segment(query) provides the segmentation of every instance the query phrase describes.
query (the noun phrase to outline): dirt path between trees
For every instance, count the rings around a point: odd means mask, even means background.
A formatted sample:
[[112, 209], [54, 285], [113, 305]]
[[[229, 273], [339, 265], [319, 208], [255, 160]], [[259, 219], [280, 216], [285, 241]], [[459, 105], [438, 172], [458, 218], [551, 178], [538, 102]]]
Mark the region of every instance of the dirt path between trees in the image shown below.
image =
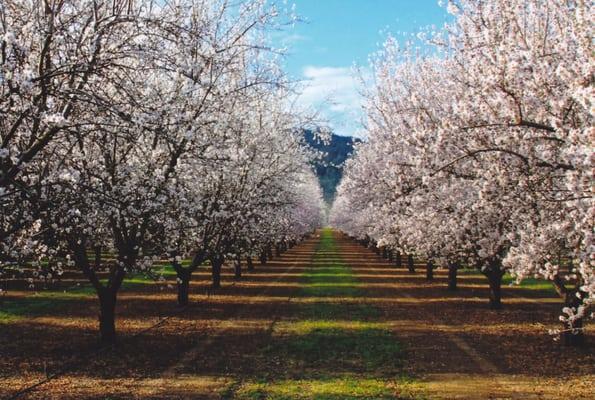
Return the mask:
[[[191, 307], [158, 328], [131, 339], [134, 334], [176, 311], [175, 294], [156, 285], [143, 285], [123, 292], [118, 308], [118, 327], [123, 343], [114, 350], [93, 358], [81, 360], [79, 368], [39, 388], [24, 398], [55, 399], [317, 399], [591, 399], [595, 378], [594, 337], [589, 329], [585, 349], [566, 349], [552, 343], [546, 328], [554, 327], [561, 304], [550, 292], [516, 287], [504, 289], [504, 309], [498, 312], [487, 309], [487, 283], [477, 274], [461, 274], [457, 293], [446, 291], [446, 273], [436, 270], [434, 282], [426, 282], [421, 263], [415, 275], [395, 266], [341, 234], [325, 229], [272, 261], [234, 282], [231, 269], [223, 275], [223, 288], [214, 294], [208, 289], [209, 271], [198, 272], [191, 287]], [[81, 297], [31, 318], [3, 324], [0, 331], [0, 397], [43, 377], [46, 371], [58, 368], [63, 359], [78, 357], [96, 341], [95, 300]]]

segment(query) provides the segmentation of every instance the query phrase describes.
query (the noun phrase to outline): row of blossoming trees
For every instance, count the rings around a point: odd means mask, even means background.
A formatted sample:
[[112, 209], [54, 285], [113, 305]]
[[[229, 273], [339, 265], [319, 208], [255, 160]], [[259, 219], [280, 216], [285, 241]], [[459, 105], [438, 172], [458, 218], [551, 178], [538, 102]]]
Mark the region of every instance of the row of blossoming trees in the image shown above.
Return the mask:
[[191, 274], [203, 263], [209, 261], [215, 287], [219, 286], [222, 262], [234, 259], [237, 274], [244, 259], [251, 268], [253, 255], [265, 261], [271, 246], [285, 246], [315, 228], [320, 220], [322, 207], [321, 192], [308, 163], [310, 158], [299, 134], [303, 118], [290, 108], [291, 92], [265, 39], [268, 32], [284, 24], [275, 8], [260, 0], [233, 2], [223, 0], [5, 0], [0, 5], [0, 272], [29, 265], [55, 275], [70, 267], [81, 271], [97, 292], [101, 308], [99, 325], [103, 341], [114, 341], [116, 296], [127, 273], [150, 270], [156, 259], [169, 258], [178, 276], [178, 302], [186, 305]]
[[350, 234], [396, 252], [415, 254], [432, 264], [448, 266], [453, 277], [461, 264], [478, 268], [489, 280], [491, 306], [500, 307], [500, 282], [507, 271], [519, 280], [534, 276], [550, 280], [566, 304], [562, 317], [568, 342], [581, 342], [584, 318], [588, 319], [595, 292], [593, 234], [595, 207], [593, 196], [594, 94], [593, 10], [591, 1], [491, 0], [461, 0], [448, 3], [453, 19], [443, 32], [427, 36], [423, 50], [413, 51], [411, 47], [402, 48], [390, 37], [373, 61], [374, 79], [366, 107], [368, 141], [358, 147], [354, 158], [348, 164], [331, 213], [331, 223]]

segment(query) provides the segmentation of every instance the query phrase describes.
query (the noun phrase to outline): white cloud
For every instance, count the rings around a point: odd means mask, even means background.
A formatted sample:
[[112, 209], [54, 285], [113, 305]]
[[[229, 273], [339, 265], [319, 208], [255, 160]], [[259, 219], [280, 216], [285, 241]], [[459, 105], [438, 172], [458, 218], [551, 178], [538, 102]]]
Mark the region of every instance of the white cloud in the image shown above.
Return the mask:
[[[304, 85], [300, 99], [300, 103], [304, 106], [318, 110], [323, 118], [327, 119], [335, 132], [344, 135], [355, 135], [360, 128], [361, 114], [361, 107], [364, 99], [360, 93], [361, 87], [354, 69], [347, 67], [313, 66], [305, 66], [302, 71]], [[368, 72], [363, 71], [364, 78]]]

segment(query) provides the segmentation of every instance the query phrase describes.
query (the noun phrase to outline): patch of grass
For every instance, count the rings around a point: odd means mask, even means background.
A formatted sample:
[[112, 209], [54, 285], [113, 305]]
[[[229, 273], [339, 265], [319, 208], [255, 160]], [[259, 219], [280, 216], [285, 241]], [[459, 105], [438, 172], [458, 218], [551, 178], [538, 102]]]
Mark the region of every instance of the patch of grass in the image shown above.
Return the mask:
[[[356, 323], [349, 327], [317, 321], [308, 323], [309, 328], [305, 328], [303, 323], [295, 327], [290, 327], [287, 334], [273, 339], [272, 347], [275, 355], [289, 364], [300, 367], [317, 368], [323, 368], [329, 371], [356, 371], [379, 372], [383, 375], [393, 373], [401, 367], [402, 349], [389, 331], [380, 327], [368, 326]], [[303, 333], [297, 333], [300, 327]]]
[[35, 317], [51, 313], [54, 310], [65, 307], [67, 305], [80, 300], [93, 298], [95, 294], [94, 290], [88, 286], [82, 288], [73, 290], [68, 292], [48, 291], [39, 292], [23, 298], [9, 298], [0, 300], [0, 323], [10, 323], [18, 321], [28, 317]]
[[[506, 273], [503, 277], [502, 282], [503, 289], [509, 286], [525, 289], [538, 291], [542, 291], [555, 295], [556, 293], [553, 287], [552, 283], [544, 279], [531, 278], [527, 278], [523, 280], [520, 284], [515, 284], [515, 279], [510, 274]], [[475, 269], [460, 269], [458, 273], [465, 276], [477, 276], [478, 278], [482, 278], [487, 280], [482, 273]]]
[[354, 276], [350, 268], [342, 262], [337, 255], [335, 243], [330, 230], [323, 230], [320, 242], [318, 245], [313, 261], [315, 267], [310, 271], [303, 274], [303, 288], [300, 294], [305, 297], [357, 297], [362, 295], [361, 285]]
[[374, 378], [365, 378], [353, 376], [344, 376], [339, 378], [324, 377], [315, 379], [281, 380], [270, 382], [253, 382], [245, 383], [236, 393], [236, 399], [247, 400], [254, 400], [258, 399], [275, 400], [309, 399], [316, 400], [347, 400], [400, 399], [404, 400], [419, 399], [412, 391], [411, 383], [405, 379], [399, 379], [392, 382]]
[[368, 321], [380, 317], [381, 313], [379, 309], [368, 304], [353, 302], [315, 302], [311, 303], [304, 303], [300, 309], [300, 316], [306, 320], [317, 320], [324, 321], [343, 320], [347, 319], [353, 321]]
[[[132, 289], [142, 289], [145, 285], [158, 284], [166, 285], [172, 282], [156, 282], [153, 278], [140, 274], [136, 274], [128, 278], [123, 281], [121, 287], [120, 292]], [[108, 280], [106, 279], [101, 279], [100, 282], [105, 285]]]
[[378, 322], [361, 321], [351, 320], [304, 320], [290, 323], [285, 325], [281, 323], [278, 328], [283, 334], [292, 333], [290, 334], [304, 335], [321, 330], [344, 329], [342, 330], [359, 331], [373, 329], [386, 329], [386, 324]]
[[512, 284], [513, 287], [519, 287], [524, 289], [528, 289], [548, 291], [555, 293], [552, 283], [546, 280], [541, 279], [529, 278], [525, 279], [519, 284], [514, 283], [515, 279], [509, 274], [505, 274], [503, 278], [502, 283], [504, 287]]
[[[398, 343], [384, 325], [371, 321], [379, 315], [378, 309], [362, 303], [342, 302], [338, 303], [319, 301], [304, 306], [299, 313], [299, 320], [280, 325], [277, 331], [281, 336], [274, 345], [276, 351], [281, 353], [284, 357], [300, 364], [306, 364], [310, 367], [320, 365], [350, 370], [362, 370], [373, 371], [383, 366], [389, 371], [399, 367], [402, 352]], [[300, 294], [305, 297], [344, 297], [353, 300], [364, 295], [363, 289], [349, 266], [341, 260], [331, 230], [325, 229], [322, 233], [320, 242], [313, 258], [313, 268], [302, 275], [304, 286]]]
[[[85, 284], [66, 290], [42, 290], [38, 292], [33, 292], [29, 295], [25, 297], [13, 298], [9, 297], [5, 298], [0, 298], [0, 324], [4, 324], [16, 322], [26, 318], [48, 315], [55, 311], [62, 309], [72, 303], [84, 299], [92, 299], [96, 298], [96, 293], [94, 288], [89, 284]], [[121, 288], [122, 291], [134, 289], [140, 289], [148, 284], [155, 282], [152, 278], [142, 274], [134, 274], [123, 281]], [[102, 283], [107, 283], [107, 279], [102, 279]]]
[[[318, 300], [302, 304], [293, 319], [277, 323], [271, 342], [265, 351], [266, 357], [276, 363], [277, 372], [272, 375], [278, 378], [308, 378], [312, 380], [286, 381], [297, 387], [307, 383], [322, 388], [320, 393], [306, 390], [306, 398], [334, 399], [343, 398], [383, 398], [384, 394], [365, 387], [364, 382], [377, 382], [384, 389], [386, 377], [400, 375], [403, 353], [401, 346], [385, 323], [379, 322], [380, 310], [364, 302], [365, 290], [352, 271], [341, 259], [330, 230], [324, 230], [312, 262], [313, 267], [302, 275], [301, 297], [313, 297]], [[351, 378], [343, 377], [356, 371], [366, 374], [365, 378], [358, 375], [358, 384], [364, 385], [360, 394], [346, 389]], [[296, 398], [293, 393], [264, 393], [262, 398]], [[331, 383], [320, 381], [320, 376], [328, 376]], [[255, 388], [255, 393], [267, 385], [261, 385], [260, 389]]]

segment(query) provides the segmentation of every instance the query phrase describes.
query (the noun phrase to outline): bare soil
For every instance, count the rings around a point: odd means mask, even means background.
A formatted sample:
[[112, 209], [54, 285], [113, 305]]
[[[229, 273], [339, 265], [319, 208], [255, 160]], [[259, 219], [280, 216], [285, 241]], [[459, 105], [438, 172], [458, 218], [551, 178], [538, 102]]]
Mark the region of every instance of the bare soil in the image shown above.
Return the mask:
[[[20, 397], [30, 399], [202, 399], [263, 398], [372, 399], [377, 398], [430, 399], [592, 399], [595, 382], [595, 339], [592, 327], [588, 326], [586, 346], [576, 349], [559, 346], [546, 331], [555, 327], [562, 303], [552, 292], [520, 287], [503, 288], [504, 309], [496, 311], [488, 308], [487, 280], [479, 274], [459, 275], [459, 291], [449, 292], [446, 287], [446, 271], [436, 270], [433, 282], [427, 282], [421, 261], [415, 274], [398, 267], [339, 233], [332, 232], [335, 248], [328, 256], [349, 268], [348, 281], [333, 278], [319, 285], [309, 276], [320, 267], [320, 240], [320, 232], [265, 265], [255, 264], [256, 270], [234, 281], [232, 267], [225, 269], [222, 289], [212, 292], [207, 269], [193, 275], [189, 308], [181, 309], [176, 305], [176, 292], [159, 284], [138, 285], [121, 292], [118, 301], [117, 316], [118, 346], [98, 351], [97, 334], [97, 300], [92, 296], [76, 296], [26, 318], [0, 323], [0, 397], [7, 397], [66, 368], [65, 372]], [[362, 348], [352, 351], [340, 348], [334, 353], [323, 353], [316, 345], [334, 346], [335, 341], [362, 340], [361, 346], [375, 347], [374, 341], [394, 340], [401, 351], [394, 365], [376, 360], [380, 355]], [[376, 327], [364, 339], [341, 334], [340, 325]], [[306, 333], [310, 322], [325, 315], [331, 330], [323, 331], [319, 325]], [[27, 299], [34, 295], [28, 291], [10, 291], [4, 300]], [[349, 396], [332, 391], [337, 378], [349, 388]], [[374, 384], [390, 391], [391, 395], [374, 395]], [[302, 335], [318, 340], [312, 348]], [[299, 395], [291, 394], [292, 386], [305, 391]], [[284, 386], [275, 393], [273, 384]], [[333, 335], [330, 341], [320, 335]], [[316, 359], [322, 353], [326, 359]]]

